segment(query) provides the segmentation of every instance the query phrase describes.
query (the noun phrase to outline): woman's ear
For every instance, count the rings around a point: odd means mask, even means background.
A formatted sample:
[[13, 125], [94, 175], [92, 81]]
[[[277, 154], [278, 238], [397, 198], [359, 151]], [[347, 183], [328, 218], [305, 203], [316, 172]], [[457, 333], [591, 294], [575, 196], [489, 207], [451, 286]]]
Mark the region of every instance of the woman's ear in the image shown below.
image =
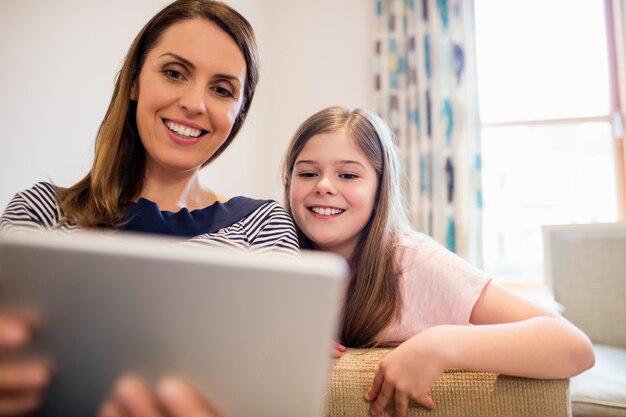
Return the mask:
[[130, 100], [135, 101], [137, 101], [138, 95], [138, 89], [137, 82], [136, 80], [133, 84], [131, 88], [130, 95]]

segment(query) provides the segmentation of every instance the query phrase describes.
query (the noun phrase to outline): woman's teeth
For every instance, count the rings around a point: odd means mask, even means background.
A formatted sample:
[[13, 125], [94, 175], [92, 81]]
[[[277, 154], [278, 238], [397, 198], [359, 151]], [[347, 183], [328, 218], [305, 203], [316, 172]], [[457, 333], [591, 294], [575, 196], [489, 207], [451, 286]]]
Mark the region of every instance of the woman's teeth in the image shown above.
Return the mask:
[[172, 131], [176, 133], [181, 136], [196, 138], [202, 134], [202, 130], [197, 129], [189, 127], [167, 120], [165, 120], [166, 126]]
[[312, 207], [311, 210], [312, 211], [319, 215], [322, 215], [327, 216], [339, 214], [344, 212], [346, 210], [332, 208], [328, 208]]

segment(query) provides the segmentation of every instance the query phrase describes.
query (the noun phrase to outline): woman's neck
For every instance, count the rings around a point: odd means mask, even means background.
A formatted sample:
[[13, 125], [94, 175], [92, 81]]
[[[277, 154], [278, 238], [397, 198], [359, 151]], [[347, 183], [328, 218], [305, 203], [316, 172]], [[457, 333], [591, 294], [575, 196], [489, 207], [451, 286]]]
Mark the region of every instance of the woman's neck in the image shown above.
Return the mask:
[[159, 176], [146, 171], [144, 186], [136, 199], [144, 198], [156, 203], [161, 210], [176, 212], [185, 207], [190, 210], [201, 209], [207, 207], [219, 200], [224, 201], [212, 191], [200, 182], [198, 171], [185, 175], [181, 175], [175, 176], [171, 175]]

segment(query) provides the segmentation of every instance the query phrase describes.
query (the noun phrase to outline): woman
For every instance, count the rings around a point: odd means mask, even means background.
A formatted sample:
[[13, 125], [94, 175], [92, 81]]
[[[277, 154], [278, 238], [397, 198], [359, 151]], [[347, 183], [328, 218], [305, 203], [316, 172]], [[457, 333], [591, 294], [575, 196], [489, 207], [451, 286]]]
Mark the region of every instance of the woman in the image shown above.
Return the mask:
[[[258, 60], [254, 34], [249, 24], [239, 13], [222, 3], [208, 0], [177, 0], [156, 14], [137, 35], [129, 50], [117, 79], [111, 102], [98, 132], [93, 166], [85, 178], [69, 188], [63, 188], [47, 183], [39, 183], [15, 196], [0, 219], [0, 233], [23, 228], [72, 232], [80, 229], [100, 228], [162, 234], [177, 236], [186, 243], [227, 247], [239, 250], [269, 251], [290, 254], [297, 253], [297, 239], [291, 219], [277, 202], [236, 197], [229, 199], [220, 196], [200, 182], [199, 171], [223, 152], [240, 130], [251, 104], [258, 78]], [[18, 415], [30, 412], [39, 405], [44, 388], [50, 377], [49, 369], [42, 363], [2, 361], [0, 365], [0, 415]], [[0, 318], [0, 349], [20, 349], [28, 342], [32, 325], [22, 317], [14, 313]]]

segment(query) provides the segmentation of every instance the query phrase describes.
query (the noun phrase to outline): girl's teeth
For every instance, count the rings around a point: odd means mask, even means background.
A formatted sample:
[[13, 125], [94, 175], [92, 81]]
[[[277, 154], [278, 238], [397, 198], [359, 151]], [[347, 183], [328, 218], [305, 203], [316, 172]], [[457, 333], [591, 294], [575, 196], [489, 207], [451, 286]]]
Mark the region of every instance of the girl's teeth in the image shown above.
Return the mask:
[[202, 132], [201, 130], [188, 127], [167, 120], [165, 123], [168, 128], [174, 132], [182, 136], [191, 137], [195, 138], [199, 137]]
[[331, 208], [321, 208], [315, 207], [311, 209], [311, 210], [320, 215], [328, 216], [342, 213], [344, 210], [337, 209]]

